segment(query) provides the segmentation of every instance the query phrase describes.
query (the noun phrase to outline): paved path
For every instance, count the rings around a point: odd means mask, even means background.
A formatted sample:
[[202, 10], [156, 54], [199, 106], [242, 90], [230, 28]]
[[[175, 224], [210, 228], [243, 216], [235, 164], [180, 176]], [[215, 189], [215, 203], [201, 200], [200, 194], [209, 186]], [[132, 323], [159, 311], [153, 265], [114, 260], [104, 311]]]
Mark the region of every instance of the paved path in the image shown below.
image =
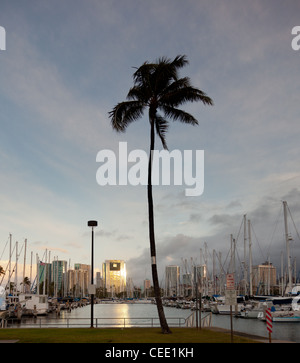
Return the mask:
[[[264, 343], [269, 343], [269, 339], [266, 337], [259, 336], [248, 334], [243, 332], [233, 331], [233, 335], [238, 336], [246, 337], [253, 340]], [[208, 329], [210, 329], [216, 331], [222, 332], [230, 334], [231, 333], [230, 330], [222, 328], [216, 327], [212, 327]], [[279, 340], [272, 339], [271, 342], [272, 343], [295, 343], [295, 342]]]

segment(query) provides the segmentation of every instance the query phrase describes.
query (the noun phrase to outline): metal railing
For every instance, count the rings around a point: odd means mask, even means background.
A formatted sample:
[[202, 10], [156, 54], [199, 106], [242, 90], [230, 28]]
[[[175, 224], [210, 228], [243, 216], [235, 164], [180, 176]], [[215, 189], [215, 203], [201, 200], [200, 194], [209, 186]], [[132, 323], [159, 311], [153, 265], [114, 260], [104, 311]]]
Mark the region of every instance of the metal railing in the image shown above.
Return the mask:
[[[59, 319], [55, 318], [38, 318], [22, 319], [20, 322], [16, 319], [6, 319], [5, 322], [0, 328], [16, 328], [14, 327], [23, 328], [44, 328], [49, 327], [64, 328], [87, 327], [91, 326], [91, 320], [87, 318], [63, 318]], [[150, 317], [148, 318], [93, 318], [93, 326], [97, 328], [110, 327], [128, 328], [131, 327], [160, 327], [159, 317]], [[180, 317], [171, 318], [167, 318], [169, 326], [178, 327], [183, 327], [187, 326], [187, 319]]]
[[[207, 327], [211, 327], [212, 321], [212, 313], [210, 312], [203, 316], [201, 317], [201, 321], [202, 322], [198, 321], [198, 327], [200, 326], [204, 328]], [[196, 315], [196, 311], [195, 311], [185, 319], [186, 321], [185, 326], [188, 327], [196, 327], [197, 325]]]

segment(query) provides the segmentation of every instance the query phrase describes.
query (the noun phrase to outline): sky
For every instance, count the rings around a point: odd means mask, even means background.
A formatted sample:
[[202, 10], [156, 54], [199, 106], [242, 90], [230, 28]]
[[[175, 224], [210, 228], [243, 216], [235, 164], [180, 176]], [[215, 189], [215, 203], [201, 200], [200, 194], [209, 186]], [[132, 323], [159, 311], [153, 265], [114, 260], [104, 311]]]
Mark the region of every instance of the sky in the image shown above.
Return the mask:
[[[87, 220], [98, 220], [98, 226], [95, 230], [95, 269], [100, 270], [105, 259], [122, 259], [126, 261], [128, 275], [138, 286], [146, 277], [151, 280], [146, 185], [99, 185], [95, 177], [101, 164], [95, 160], [100, 150], [112, 150], [118, 158], [120, 142], [126, 142], [128, 151], [149, 149], [150, 131], [147, 116], [132, 124], [121, 135], [112, 129], [108, 114], [117, 103], [124, 101], [133, 81], [134, 70], [146, 61], [152, 62], [161, 57], [172, 59], [178, 55], [186, 55], [190, 63], [180, 70], [180, 75], [190, 77], [192, 84], [213, 99], [214, 106], [205, 106], [200, 103], [187, 104], [182, 107], [199, 121], [198, 127], [171, 121], [167, 136], [168, 150], [204, 150], [204, 192], [198, 196], [185, 196], [185, 185], [153, 186], [158, 269], [163, 282], [165, 265], [180, 265], [183, 272], [188, 272], [192, 263], [211, 262], [213, 250], [221, 254], [224, 266], [228, 263], [231, 235], [237, 240], [237, 265], [243, 260], [244, 237], [242, 224], [244, 214], [251, 220], [253, 263], [259, 264], [269, 259], [280, 269], [281, 253], [286, 263], [282, 200], [286, 200], [289, 208], [288, 228], [293, 239], [290, 244], [292, 260], [300, 258], [299, 224], [300, 220], [299, 108], [300, 82], [299, 74], [300, 52], [292, 48], [292, 29], [300, 24], [300, 3], [296, 0], [217, 1], [213, 0], [125, 0], [121, 2], [114, 0], [0, 0], [0, 25], [6, 30], [6, 49], [0, 51], [0, 167], [0, 264], [6, 267], [8, 256], [8, 238], [11, 233], [14, 244], [17, 240], [20, 250], [27, 238], [27, 265], [31, 252], [42, 260], [46, 250], [55, 258], [68, 261], [71, 267], [76, 263], [91, 264], [91, 230], [87, 225]], [[156, 138], [156, 150], [163, 148]]]

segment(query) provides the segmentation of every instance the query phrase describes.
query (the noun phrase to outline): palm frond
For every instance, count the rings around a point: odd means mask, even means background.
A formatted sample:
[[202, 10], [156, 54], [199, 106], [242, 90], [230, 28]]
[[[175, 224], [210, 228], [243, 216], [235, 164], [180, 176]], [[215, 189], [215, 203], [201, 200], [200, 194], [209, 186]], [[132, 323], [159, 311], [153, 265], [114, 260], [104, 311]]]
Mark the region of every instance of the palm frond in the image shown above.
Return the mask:
[[183, 67], [189, 63], [187, 59], [186, 55], [177, 55], [174, 59], [173, 61], [165, 57], [162, 57], [158, 59], [156, 63], [159, 65], [165, 65], [169, 67], [169, 71], [177, 72], [176, 73], [177, 75], [178, 69], [179, 69]]
[[191, 85], [190, 78], [188, 77], [182, 77], [184, 78], [180, 78], [173, 82], [164, 90], [164, 94], [168, 94], [169, 93], [174, 92], [183, 88], [187, 87], [191, 87]]
[[178, 69], [182, 67], [188, 63], [186, 56], [178, 56], [172, 61], [164, 57], [158, 59], [156, 68], [154, 76], [155, 76], [155, 90], [157, 95], [163, 90], [167, 89], [172, 83], [177, 81], [179, 77], [178, 76]]
[[[188, 62], [186, 55], [178, 55], [172, 60], [165, 57], [159, 58], [155, 63], [144, 62], [133, 74], [134, 85], [129, 91], [127, 95], [127, 101], [117, 104], [109, 114], [113, 128], [118, 131], [123, 132], [131, 122], [136, 120], [143, 115], [144, 108], [149, 107], [149, 117], [155, 120], [156, 130], [165, 148], [166, 144], [165, 136], [167, 131], [167, 119], [177, 120], [181, 122], [197, 125], [197, 120], [190, 114], [178, 108], [186, 102], [196, 102], [200, 101], [205, 105], [213, 105], [212, 99], [199, 89], [192, 86], [189, 77], [179, 78], [178, 73], [179, 69], [185, 66]], [[158, 108], [164, 112], [164, 117], [157, 115]]]
[[182, 110], [172, 107], [165, 105], [160, 106], [160, 107], [164, 112], [166, 116], [174, 121], [180, 121], [180, 122], [189, 124], [194, 125], [198, 125], [198, 121], [190, 114]]
[[179, 81], [177, 83], [180, 87], [173, 86], [173, 90], [170, 85], [169, 90], [170, 91], [163, 94], [160, 99], [160, 104], [165, 104], [176, 107], [187, 102], [193, 102], [202, 101], [203, 104], [208, 105], [213, 105], [213, 102], [211, 98], [207, 96], [204, 92], [196, 88], [189, 86], [183, 86], [187, 81], [183, 80], [181, 85]]
[[166, 136], [165, 138], [168, 128], [168, 121], [166, 120], [161, 116], [157, 114], [156, 113], [155, 119], [155, 123], [156, 131], [161, 140], [162, 144], [164, 149], [168, 149], [166, 141]]
[[129, 124], [134, 121], [140, 118], [143, 114], [144, 108], [145, 106], [143, 102], [139, 101], [127, 101], [119, 103], [115, 106], [111, 112], [109, 112], [109, 115], [113, 129], [119, 132], [124, 132]]
[[[146, 62], [141, 66], [137, 69], [133, 75], [134, 83], [135, 87], [143, 87], [148, 89], [148, 94], [159, 94], [163, 90], [167, 88], [171, 83], [178, 80], [178, 69], [189, 63], [185, 55], [179, 55], [172, 61], [165, 57], [160, 58], [154, 63], [150, 63]], [[132, 94], [131, 92], [130, 96], [131, 98]]]
[[127, 100], [136, 100], [144, 102], [146, 104], [148, 104], [149, 100], [150, 99], [152, 95], [151, 90], [150, 90], [146, 87], [137, 86], [133, 86], [129, 91], [127, 95]]
[[137, 69], [133, 75], [134, 84], [135, 86], [144, 87], [147, 85], [149, 85], [151, 81], [151, 76], [154, 72], [157, 66], [156, 64], [152, 63], [145, 62], [144, 64]]

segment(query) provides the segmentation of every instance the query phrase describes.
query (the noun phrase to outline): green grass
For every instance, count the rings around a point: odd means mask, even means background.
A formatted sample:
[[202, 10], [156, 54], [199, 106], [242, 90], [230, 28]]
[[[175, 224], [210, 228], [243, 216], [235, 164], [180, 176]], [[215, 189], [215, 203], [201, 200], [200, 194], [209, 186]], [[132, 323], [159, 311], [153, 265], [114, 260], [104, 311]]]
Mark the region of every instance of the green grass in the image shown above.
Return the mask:
[[[159, 328], [133, 328], [119, 329], [113, 328], [109, 329], [97, 328], [92, 329], [88, 328], [49, 328], [45, 329], [39, 328], [25, 328], [13, 329], [0, 329], [0, 340], [18, 340], [18, 343], [231, 343], [231, 337], [229, 333], [219, 332], [208, 329], [204, 329], [198, 330], [194, 328], [172, 328], [172, 334], [162, 334]], [[255, 341], [248, 338], [234, 335], [233, 343], [250, 343]]]

